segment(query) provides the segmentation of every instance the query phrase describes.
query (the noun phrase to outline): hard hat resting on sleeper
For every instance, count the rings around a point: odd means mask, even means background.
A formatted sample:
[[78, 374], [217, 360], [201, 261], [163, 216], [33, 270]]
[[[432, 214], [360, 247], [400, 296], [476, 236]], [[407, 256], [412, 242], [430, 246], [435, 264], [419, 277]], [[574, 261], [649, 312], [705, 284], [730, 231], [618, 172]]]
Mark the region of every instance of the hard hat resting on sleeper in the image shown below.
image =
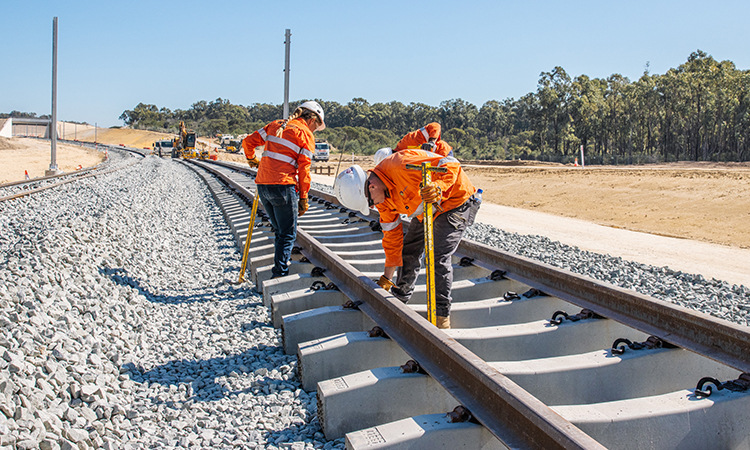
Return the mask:
[[307, 109], [316, 113], [320, 121], [320, 127], [314, 131], [322, 131], [325, 127], [324, 116], [324, 112], [321, 106], [318, 102], [314, 101], [306, 101], [299, 106], [299, 108]]
[[367, 216], [370, 212], [369, 203], [365, 192], [367, 175], [359, 165], [353, 165], [338, 175], [335, 182], [335, 194], [338, 200], [344, 207], [358, 211]]
[[387, 157], [393, 154], [393, 152], [391, 148], [387, 147], [386, 148], [382, 148], [377, 151], [374, 155], [374, 162], [376, 166], [383, 160]]

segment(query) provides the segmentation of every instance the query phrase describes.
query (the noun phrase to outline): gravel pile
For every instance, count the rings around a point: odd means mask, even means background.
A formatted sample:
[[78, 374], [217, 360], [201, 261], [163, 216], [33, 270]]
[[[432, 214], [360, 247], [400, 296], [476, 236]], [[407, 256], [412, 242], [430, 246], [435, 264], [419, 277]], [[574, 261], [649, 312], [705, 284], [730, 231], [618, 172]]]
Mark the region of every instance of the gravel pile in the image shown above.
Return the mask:
[[343, 440], [327, 442], [320, 431], [316, 414], [316, 397], [301, 390], [295, 375], [296, 358], [285, 355], [259, 294], [247, 285], [234, 285], [241, 257], [219, 210], [195, 173], [178, 163], [149, 156], [138, 165], [17, 200], [0, 203], [0, 397], [0, 448], [28, 449], [252, 448], [277, 449], [344, 448]]

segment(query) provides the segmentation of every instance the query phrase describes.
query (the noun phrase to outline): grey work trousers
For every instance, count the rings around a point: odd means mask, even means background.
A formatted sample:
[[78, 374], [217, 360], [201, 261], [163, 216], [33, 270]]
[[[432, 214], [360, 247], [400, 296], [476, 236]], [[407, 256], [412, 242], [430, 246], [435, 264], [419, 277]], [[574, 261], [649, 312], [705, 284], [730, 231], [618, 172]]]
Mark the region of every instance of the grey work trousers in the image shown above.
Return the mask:
[[[435, 272], [436, 315], [448, 318], [450, 312], [453, 271], [451, 259], [457, 248], [466, 229], [473, 224], [481, 201], [472, 197], [462, 205], [439, 215], [433, 221]], [[393, 295], [405, 302], [409, 300], [414, 290], [418, 274], [421, 268], [425, 249], [423, 223], [415, 218], [411, 220], [403, 241], [402, 258], [403, 264], [400, 270], [396, 285], [391, 291]]]

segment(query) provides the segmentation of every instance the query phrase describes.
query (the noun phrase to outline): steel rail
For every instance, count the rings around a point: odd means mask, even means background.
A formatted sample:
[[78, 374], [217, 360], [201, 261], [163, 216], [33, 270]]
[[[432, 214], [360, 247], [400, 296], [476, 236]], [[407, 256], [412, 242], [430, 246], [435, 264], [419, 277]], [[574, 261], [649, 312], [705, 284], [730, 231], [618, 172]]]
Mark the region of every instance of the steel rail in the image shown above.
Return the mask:
[[202, 160], [186, 159], [182, 161], [184, 162], [192, 164], [202, 168], [208, 171], [228, 185], [233, 189], [238, 191], [251, 202], [254, 198], [254, 193], [238, 183], [226, 174], [220, 171], [218, 171], [210, 167], [212, 165], [217, 165], [248, 174], [255, 175], [254, 171], [248, 168], [242, 167], [238, 167], [224, 163], [225, 164], [218, 163], [215, 161]]
[[[80, 172], [76, 172], [46, 177], [43, 179], [57, 178], [57, 177], [70, 176], [70, 178], [62, 181], [37, 188], [28, 190], [7, 196], [0, 197], [0, 202], [8, 201], [37, 193], [76, 181], [95, 176], [107, 174], [136, 164], [140, 161], [135, 161], [128, 164], [107, 170], [99, 171], [98, 166], [90, 170], [86, 173]], [[38, 179], [26, 181], [27, 183], [41, 181], [42, 179]], [[129, 150], [132, 153], [143, 154]], [[0, 187], [5, 187], [10, 185], [4, 185]]]
[[[459, 245], [457, 253], [474, 258], [476, 263], [492, 269], [501, 269], [507, 272], [505, 276], [533, 287], [581, 307], [590, 309], [598, 314], [651, 335], [655, 335], [670, 343], [702, 355], [743, 372], [750, 372], [750, 328], [645, 295], [527, 258], [502, 251], [464, 238]], [[315, 195], [337, 203], [334, 195], [316, 191]]]
[[56, 175], [45, 176], [31, 179], [27, 180], [23, 180], [1, 184], [0, 183], [0, 188], [4, 188], [27, 184], [31, 184], [69, 176], [77, 176], [97, 169], [100, 166], [98, 165], [71, 172], [68, 172]]
[[[326, 276], [350, 299], [364, 302], [358, 308], [372, 319], [434, 378], [463, 405], [469, 409], [474, 417], [502, 442], [512, 448], [567, 449], [604, 449], [603, 446], [457, 342], [433, 326], [412, 309], [388, 295], [366, 276], [328, 249], [302, 229], [297, 230], [297, 242], [311, 262], [326, 269]], [[254, 194], [224, 174], [196, 161], [192, 161], [226, 182], [241, 195], [249, 199]], [[317, 191], [319, 195], [328, 195]]]
[[[297, 239], [305, 254], [312, 262], [326, 268], [326, 274], [350, 299], [362, 301], [359, 309], [370, 317], [435, 379], [440, 383], [501, 441], [513, 448], [603, 448], [600, 444], [458, 343], [433, 327], [421, 316], [377, 287], [375, 283], [300, 229]], [[505, 270], [505, 276], [621, 323], [744, 372], [750, 372], [750, 329], [714, 317], [526, 258], [508, 253], [473, 241], [462, 240], [457, 253], [474, 258], [477, 265]], [[335, 196], [312, 189], [312, 195], [337, 203]], [[220, 165], [241, 172], [252, 172], [249, 168], [224, 163]], [[237, 185], [241, 194], [244, 189]]]
[[[1, 184], [0, 183], [0, 188], [4, 188], [27, 184], [32, 184], [38, 182], [47, 181], [53, 179], [71, 176], [77, 176], [100, 168], [104, 163], [100, 163], [95, 166], [88, 167], [72, 172], [61, 173], [61, 174], [45, 176], [27, 180], [23, 180]], [[58, 141], [74, 145], [91, 148], [90, 143], [82, 141], [73, 141], [58, 139]], [[110, 149], [125, 150], [145, 156], [140, 152], [127, 148], [111, 146], [112, 145], [102, 145], [102, 147], [109, 147]]]
[[463, 254], [490, 264], [507, 272], [506, 277], [522, 282], [581, 307], [590, 309], [598, 314], [649, 334], [657, 336], [668, 342], [732, 367], [742, 372], [750, 372], [750, 328], [719, 319], [706, 314], [631, 291], [520, 256], [511, 254], [473, 241], [461, 240], [458, 251]]
[[604, 447], [453, 339], [434, 327], [417, 313], [381, 289], [371, 280], [344, 260], [327, 249], [309, 234], [300, 229], [297, 233], [297, 239], [312, 260], [319, 261], [327, 269], [326, 274], [349, 298], [365, 302], [358, 308], [371, 318], [436, 380], [452, 394], [458, 401], [470, 410], [472, 415], [494, 435], [510, 448], [567, 449], [604, 449]]

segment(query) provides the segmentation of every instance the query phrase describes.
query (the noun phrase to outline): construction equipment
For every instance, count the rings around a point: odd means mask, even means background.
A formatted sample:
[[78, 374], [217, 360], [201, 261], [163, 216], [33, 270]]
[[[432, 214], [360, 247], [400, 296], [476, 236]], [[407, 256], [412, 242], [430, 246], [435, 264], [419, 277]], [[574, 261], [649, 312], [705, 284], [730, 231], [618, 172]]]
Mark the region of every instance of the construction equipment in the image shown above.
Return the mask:
[[239, 153], [239, 152], [241, 148], [241, 141], [239, 140], [230, 140], [226, 146], [224, 147], [225, 151], [226, 151], [230, 153]]
[[188, 159], [199, 157], [195, 149], [196, 143], [196, 133], [192, 130], [187, 129], [183, 121], [180, 121], [180, 131], [179, 136], [174, 139], [172, 154], [172, 158], [178, 158], [180, 157]]
[[210, 146], [207, 144], [203, 142], [198, 141], [197, 143], [200, 147], [200, 151], [197, 152], [197, 156], [201, 159], [206, 160], [204, 159], [209, 159], [210, 153]]
[[241, 265], [240, 273], [239, 275], [238, 284], [245, 282], [244, 276], [246, 269], [249, 250], [250, 245], [252, 237], [252, 232], [255, 225], [255, 220], [258, 207], [259, 200], [259, 196], [256, 190], [253, 200], [251, 211], [250, 221], [248, 227]]
[[[425, 202], [424, 205], [423, 224], [424, 228], [425, 252], [426, 283], [427, 305], [427, 318], [430, 323], [437, 326], [435, 279], [434, 246], [433, 221], [433, 204]], [[427, 186], [431, 181], [431, 172], [446, 173], [447, 169], [443, 167], [431, 167], [430, 162], [423, 162], [421, 165], [407, 164], [405, 169], [417, 170], [421, 170], [422, 174], [422, 186]]]

